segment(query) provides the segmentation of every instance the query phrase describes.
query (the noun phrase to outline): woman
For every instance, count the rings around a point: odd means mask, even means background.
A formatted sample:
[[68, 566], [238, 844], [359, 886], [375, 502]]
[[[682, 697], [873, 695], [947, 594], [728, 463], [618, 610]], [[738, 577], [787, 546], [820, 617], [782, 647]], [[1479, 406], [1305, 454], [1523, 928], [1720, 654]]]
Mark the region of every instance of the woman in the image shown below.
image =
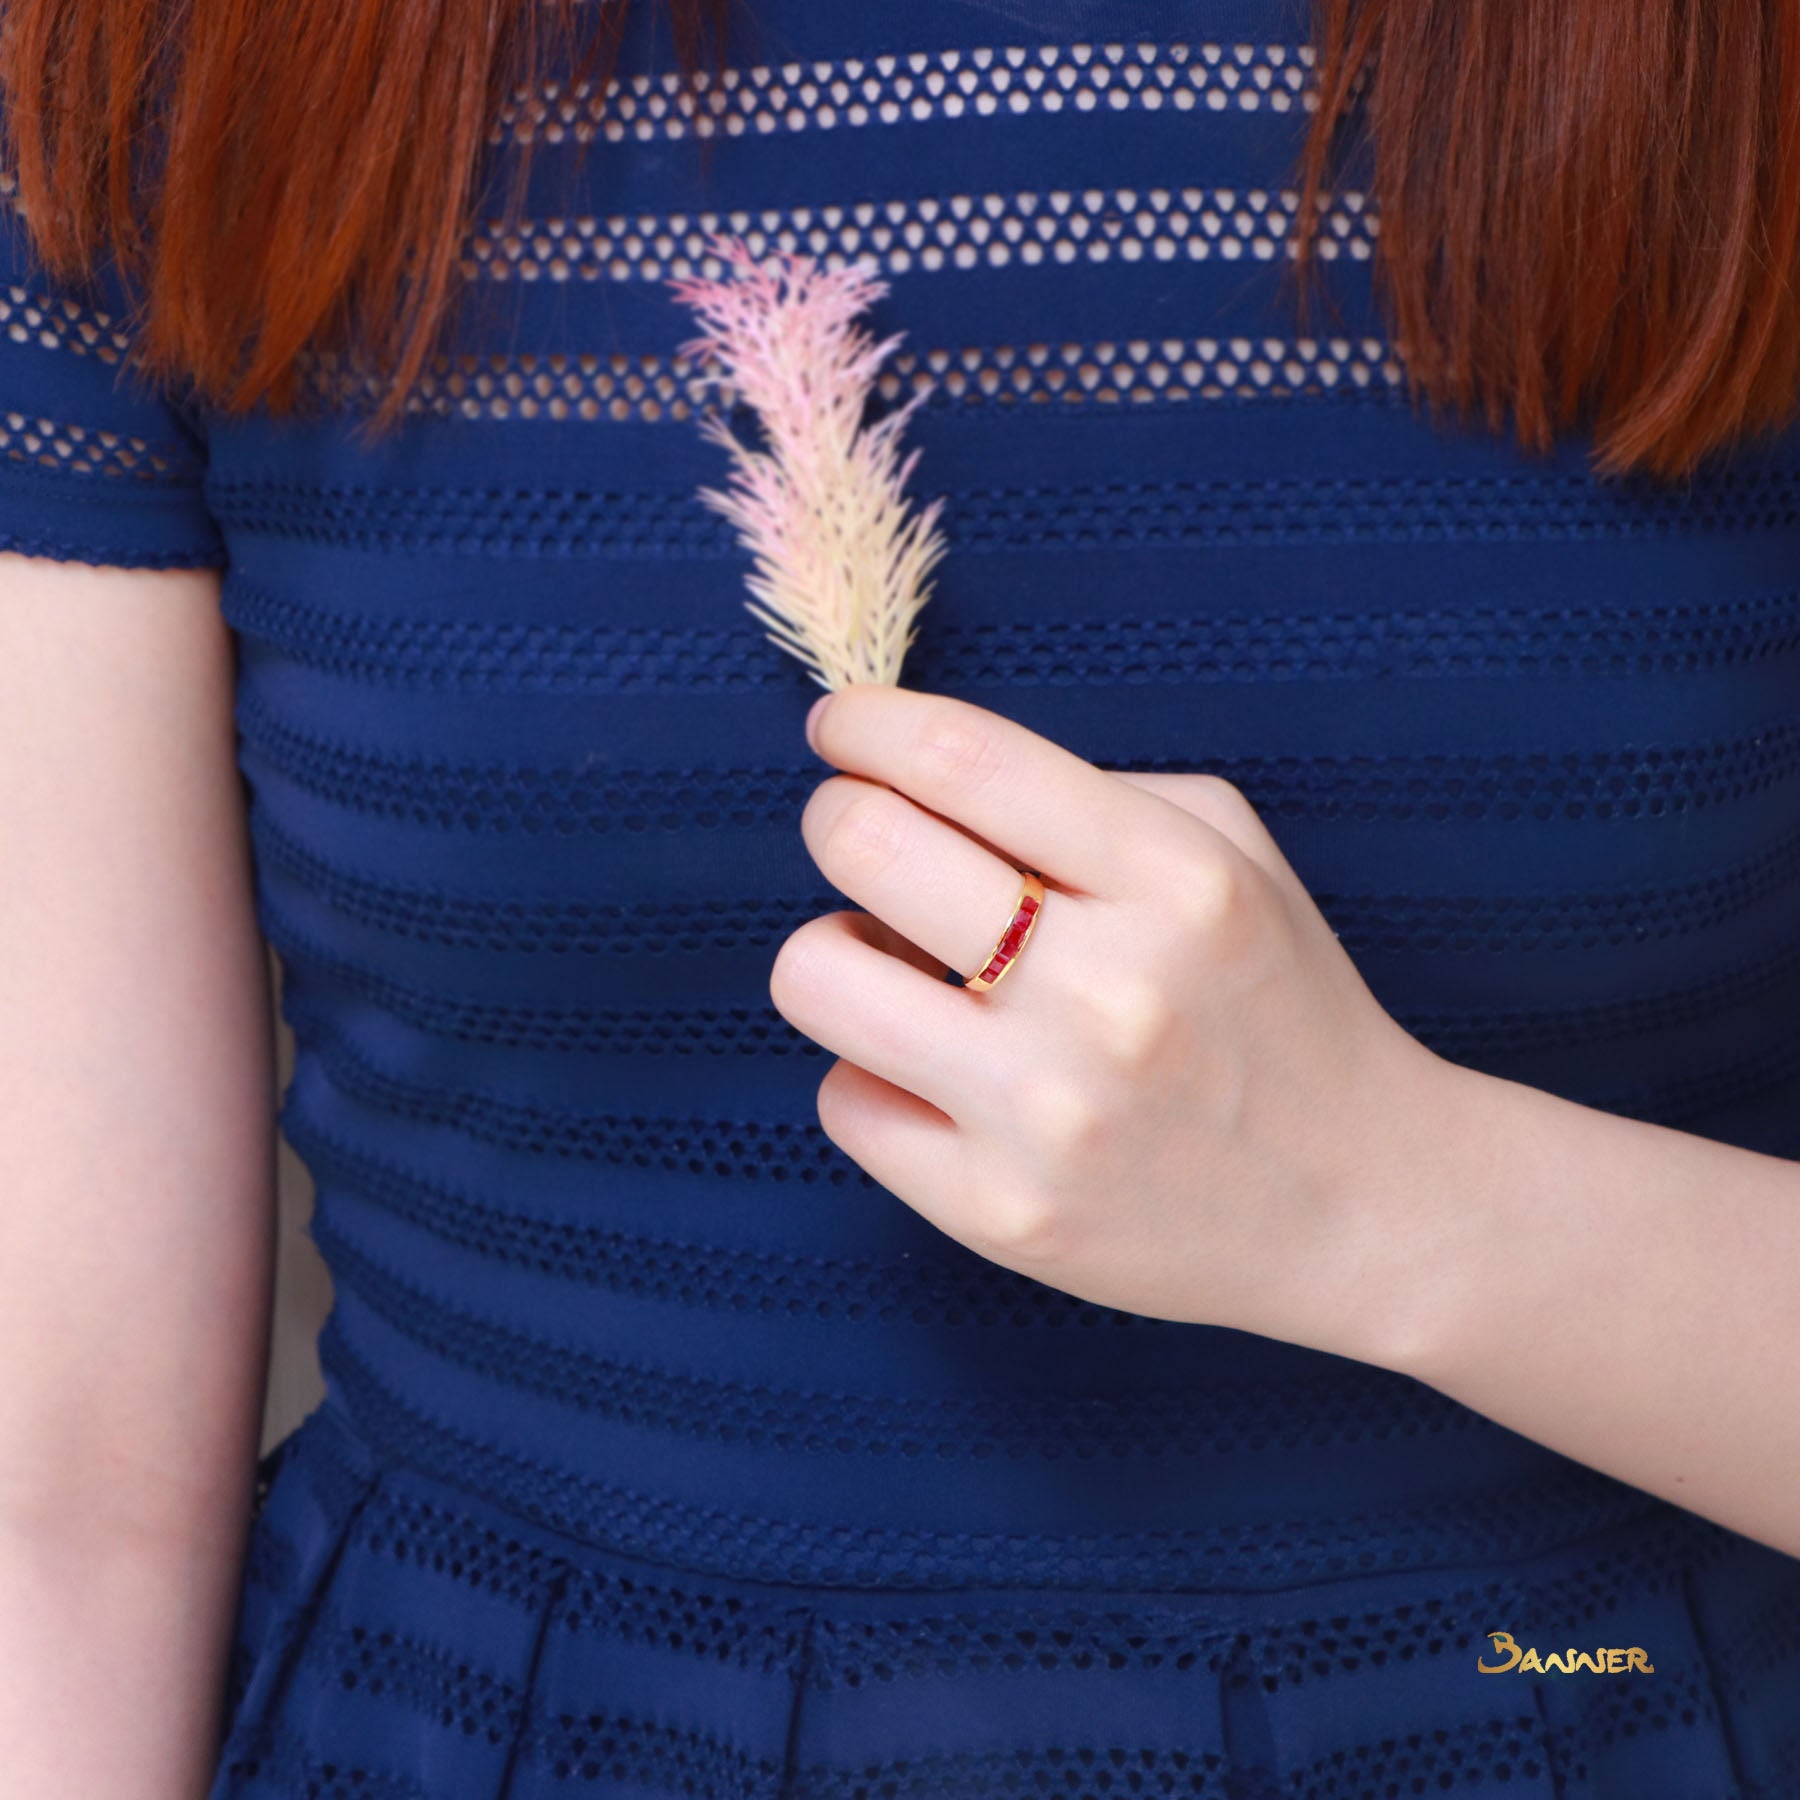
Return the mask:
[[[1392, 1795], [1504, 1781], [1515, 1794], [1693, 1800], [1795, 1793], [1800, 1744], [1800, 1423], [1791, 1400], [1800, 1259], [1800, 671], [1794, 289], [1800, 24], [1749, 0], [1327, 5], [1317, 26], [1268, 0], [873, 9], [768, 0], [708, 39], [692, 4], [633, 6], [604, 86], [588, 14], [540, 60], [529, 6], [195, 8], [170, 24], [113, 1], [10, 8], [5, 88], [15, 146], [5, 482], [8, 1186], [0, 1710], [17, 1795], [279, 1795]], [[817, 692], [745, 611], [742, 550], [696, 496], [723, 474], [676, 293], [714, 229], [882, 272], [873, 330], [904, 333], [881, 402], [934, 383], [907, 429], [949, 544], [900, 687]], [[334, 1275], [324, 1402], [276, 1452], [247, 1527], [268, 1230], [262, 937], [280, 954], [298, 1058], [279, 1121], [317, 1183], [314, 1235]], [[961, 994], [1005, 932], [1033, 870], [1044, 904], [1001, 979]]]

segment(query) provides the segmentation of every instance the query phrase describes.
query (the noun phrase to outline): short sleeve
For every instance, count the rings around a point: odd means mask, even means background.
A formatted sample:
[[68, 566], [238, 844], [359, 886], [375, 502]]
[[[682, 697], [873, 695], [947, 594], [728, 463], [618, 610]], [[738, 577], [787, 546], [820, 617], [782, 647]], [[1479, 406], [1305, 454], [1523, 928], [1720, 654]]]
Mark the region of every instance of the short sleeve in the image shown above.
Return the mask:
[[103, 268], [89, 292], [79, 295], [46, 278], [15, 200], [10, 174], [0, 174], [0, 549], [66, 560], [125, 567], [223, 566], [228, 559], [223, 538], [205, 502], [206, 441], [191, 412], [148, 381], [126, 361], [130, 345], [116, 277]]

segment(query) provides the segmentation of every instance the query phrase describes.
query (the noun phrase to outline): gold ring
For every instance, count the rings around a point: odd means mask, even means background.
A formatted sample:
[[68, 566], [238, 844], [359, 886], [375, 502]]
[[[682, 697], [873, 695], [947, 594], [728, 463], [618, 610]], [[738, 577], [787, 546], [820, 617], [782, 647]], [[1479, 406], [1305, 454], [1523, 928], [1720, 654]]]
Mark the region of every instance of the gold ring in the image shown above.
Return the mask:
[[1043, 904], [1045, 892], [1041, 878], [1035, 871], [1021, 870], [1022, 890], [1011, 919], [979, 973], [964, 980], [965, 988], [976, 991], [991, 989], [1013, 964], [1030, 935]]

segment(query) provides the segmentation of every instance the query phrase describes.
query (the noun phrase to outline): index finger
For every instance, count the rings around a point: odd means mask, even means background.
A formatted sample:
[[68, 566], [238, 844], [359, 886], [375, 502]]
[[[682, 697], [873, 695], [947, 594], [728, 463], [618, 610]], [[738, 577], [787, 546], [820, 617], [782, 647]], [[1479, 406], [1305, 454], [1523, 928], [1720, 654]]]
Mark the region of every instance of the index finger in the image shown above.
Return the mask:
[[923, 693], [883, 683], [856, 682], [835, 690], [819, 712], [815, 752], [839, 768], [886, 784], [935, 813], [962, 826], [1063, 888], [1098, 896], [1135, 892], [1148, 874], [1144, 846], [1197, 821], [1163, 799], [1120, 779], [1023, 725], [953, 696]]

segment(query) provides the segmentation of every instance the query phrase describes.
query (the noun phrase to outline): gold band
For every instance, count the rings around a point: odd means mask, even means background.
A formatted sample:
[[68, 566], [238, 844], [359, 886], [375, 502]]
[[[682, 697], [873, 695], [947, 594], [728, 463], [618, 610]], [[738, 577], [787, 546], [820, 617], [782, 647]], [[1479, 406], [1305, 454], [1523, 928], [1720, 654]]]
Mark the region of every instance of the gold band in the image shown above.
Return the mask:
[[978, 974], [965, 980], [965, 989], [980, 991], [991, 989], [1013, 964], [1030, 935], [1043, 904], [1045, 892], [1041, 879], [1035, 871], [1021, 870], [1022, 892], [1010, 921]]

